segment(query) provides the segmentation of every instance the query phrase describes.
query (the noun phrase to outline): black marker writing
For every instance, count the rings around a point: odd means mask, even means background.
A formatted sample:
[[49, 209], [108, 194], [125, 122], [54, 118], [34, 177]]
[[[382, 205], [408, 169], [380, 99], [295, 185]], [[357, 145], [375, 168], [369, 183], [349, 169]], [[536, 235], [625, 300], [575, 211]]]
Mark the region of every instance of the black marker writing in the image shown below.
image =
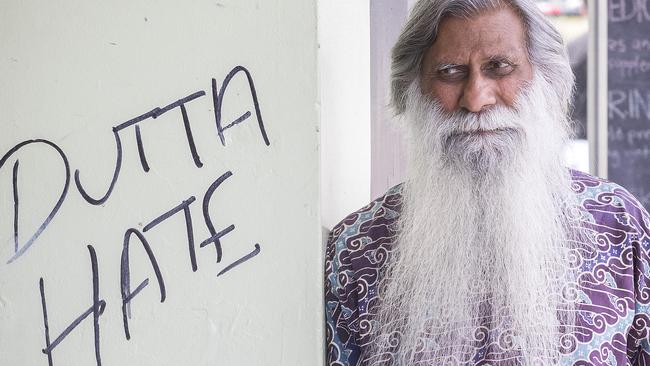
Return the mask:
[[188, 117], [186, 108], [184, 104], [181, 104], [180, 107], [182, 115], [186, 136], [192, 157], [194, 162], [197, 167], [201, 168], [203, 165], [197, 152], [196, 146], [194, 140], [190, 125], [190, 122]]
[[209, 204], [216, 189], [227, 179], [232, 176], [232, 171], [227, 171], [211, 184], [204, 196], [202, 207], [205, 223], [210, 233], [211, 237], [201, 243], [200, 248], [214, 242], [217, 256], [217, 263], [221, 262], [222, 254], [222, 248], [220, 238], [232, 231], [235, 227], [231, 225], [219, 232], [216, 231], [212, 222], [209, 212]]
[[250, 259], [259, 254], [260, 250], [261, 250], [260, 246], [257, 242], [254, 246], [255, 248], [252, 252], [237, 260], [231, 264], [229, 265], [217, 274], [217, 276], [220, 276], [229, 271], [235, 267]]
[[190, 208], [189, 206], [195, 201], [195, 197], [191, 195], [191, 197], [152, 221], [143, 228], [143, 232], [147, 232], [152, 228], [156, 226], [182, 210], [184, 214], [185, 219], [189, 253], [191, 266], [193, 272], [197, 272], [197, 268], [196, 254], [194, 242], [193, 228]]
[[[32, 236], [27, 241], [23, 246], [14, 245], [14, 255], [6, 262], [9, 264], [24, 254], [27, 249], [32, 245], [50, 223], [59, 210], [66, 197], [70, 183], [70, 168], [68, 160], [64, 153], [55, 143], [41, 139], [34, 139], [21, 142], [9, 150], [0, 160], [0, 169], [4, 165], [11, 156], [25, 146], [32, 144], [44, 144], [54, 149], [59, 155], [64, 163], [65, 171], [65, 181], [63, 190], [53, 208], [43, 222]], [[13, 182], [14, 204], [14, 235], [15, 241], [19, 237], [18, 228], [18, 190], [17, 185], [18, 169], [18, 165], [16, 161], [13, 168]]]
[[101, 198], [96, 199], [90, 196], [82, 186], [79, 177], [80, 173], [78, 169], [74, 171], [74, 176], [75, 184], [82, 197], [89, 203], [93, 205], [100, 205], [104, 203], [110, 196], [114, 188], [120, 173], [122, 162], [122, 149], [121, 140], [117, 129], [113, 127], [113, 132], [116, 144], [116, 152], [117, 154], [115, 167], [113, 175], [107, 191]]
[[152, 118], [156, 118], [171, 110], [189, 102], [205, 95], [205, 91], [199, 91], [194, 93], [169, 104], [161, 108], [157, 107], [139, 116], [125, 122], [119, 125], [114, 127], [114, 130], [119, 131], [129, 127], [147, 119]]
[[50, 338], [48, 316], [43, 277], [39, 281], [39, 285], [41, 297], [41, 301], [43, 312], [44, 327], [46, 346], [42, 351], [47, 356], [49, 366], [54, 366], [52, 352], [78, 325], [90, 315], [93, 314], [94, 338], [94, 343], [95, 355], [97, 366], [101, 366], [100, 343], [100, 336], [99, 319], [105, 310], [106, 302], [100, 299], [99, 292], [99, 276], [97, 258], [96, 252], [92, 246], [88, 245], [87, 247], [89, 251], [91, 263], [93, 294], [93, 303], [85, 312], [78, 317], [51, 343]]
[[[148, 223], [141, 231], [131, 228], [124, 233], [120, 265], [120, 287], [123, 324], [126, 339], [130, 340], [132, 333], [128, 326], [131, 318], [131, 302], [150, 284], [150, 278], [144, 278], [132, 289], [131, 272], [135, 263], [130, 263], [131, 241], [136, 236], [147, 255], [151, 268], [155, 275], [161, 303], [165, 302], [167, 292], [162, 272], [153, 250], [144, 234], [182, 211], [187, 235], [187, 245], [192, 272], [198, 271], [191, 206], [196, 200], [195, 196], [190, 197]], [[198, 91], [162, 107], [156, 107], [148, 112], [112, 127], [116, 153], [112, 176], [105, 191], [96, 196], [82, 184], [80, 169], [74, 169], [74, 183], [83, 199], [93, 205], [101, 205], [110, 198], [116, 187], [121, 172], [123, 160], [122, 131], [133, 126], [140, 164], [145, 172], [150, 171], [141, 124], [147, 119], [147, 123], [178, 107], [182, 118], [184, 131], [193, 162], [199, 169], [203, 166], [193, 136], [186, 104], [205, 95], [205, 91]], [[249, 71], [241, 66], [236, 66], [227, 75], [219, 88], [212, 78], [212, 93], [216, 127], [221, 144], [225, 146], [225, 131], [241, 124], [255, 115], [264, 145], [270, 146], [263, 120], [253, 79]], [[19, 160], [12, 161], [12, 190], [14, 207], [13, 234], [13, 254], [7, 263], [11, 263], [25, 253], [46, 229], [57, 214], [66, 198], [72, 178], [70, 165], [64, 151], [52, 142], [42, 139], [22, 141], [4, 154], [0, 160], [0, 169], [22, 148], [31, 144], [43, 144], [55, 150], [63, 161], [65, 169], [65, 180], [63, 189], [51, 211], [32, 236], [21, 247], [19, 231], [20, 225], [21, 195], [26, 193], [18, 186], [26, 179], [20, 173], [21, 164]], [[52, 337], [49, 321], [44, 278], [40, 278], [39, 283], [43, 319], [45, 346], [41, 351], [45, 354], [50, 366], [54, 364], [53, 354], [70, 333], [92, 315], [94, 340], [94, 352], [97, 365], [101, 366], [100, 337], [100, 317], [104, 314], [106, 302], [100, 295], [97, 255], [93, 246], [87, 245], [91, 264], [92, 286], [92, 305], [74, 320], [56, 337]], [[233, 223], [218, 231], [209, 212], [209, 207], [215, 192], [223, 182], [233, 175], [232, 171], [227, 171], [211, 183], [203, 196], [202, 205], [202, 214], [210, 236], [199, 244], [201, 248], [214, 243], [217, 263], [221, 263], [223, 255], [221, 239], [236, 228]], [[252, 100], [252, 108], [233, 121], [222, 122], [222, 112], [225, 96], [232, 80], [240, 73], [245, 75]], [[253, 250], [230, 264], [217, 273], [217, 278], [259, 254], [261, 250], [260, 244], [256, 243]]]
[[18, 218], [19, 212], [19, 207], [18, 184], [18, 172], [19, 162], [17, 159], [13, 166], [12, 175], [13, 194], [14, 210], [14, 223], [13, 221], [14, 227], [14, 253], [18, 252], [19, 243], [18, 228], [19, 216]]
[[[113, 175], [107, 191], [101, 198], [95, 199], [88, 194], [81, 184], [79, 177], [79, 169], [75, 170], [74, 177], [77, 188], [84, 199], [89, 203], [95, 205], [101, 205], [107, 201], [111, 194], [119, 177], [121, 169], [123, 154], [121, 140], [119, 132], [124, 129], [150, 118], [156, 118], [172, 109], [205, 95], [205, 91], [199, 91], [176, 101], [162, 108], [157, 107], [146, 113], [132, 119], [112, 128], [116, 144], [116, 149], [117, 157]], [[139, 140], [140, 144], [138, 145], [139, 151], [143, 149], [141, 140]], [[148, 172], [148, 163], [145, 168], [145, 162], [142, 167]], [[140, 156], [142, 162], [143, 153]], [[136, 138], [138, 132], [136, 130]]]
[[252, 114], [248, 111], [234, 121], [224, 127], [222, 121], [222, 109], [225, 93], [230, 82], [238, 73], [243, 72], [246, 76], [254, 106], [256, 116], [261, 134], [265, 144], [269, 146], [270, 144], [263, 122], [256, 91], [253, 79], [249, 71], [244, 66], [237, 66], [231, 70], [224, 80], [218, 91], [217, 88], [216, 80], [212, 78], [212, 89], [214, 109], [217, 132], [223, 146], [226, 145], [225, 140], [224, 131], [231, 128], [247, 119]]
[[[42, 276], [39, 281], [39, 286], [41, 298], [42, 311], [44, 323], [44, 329], [46, 344], [46, 348], [51, 347], [49, 326], [47, 308], [44, 289], [44, 281]], [[46, 353], [48, 360], [48, 365], [51, 366], [53, 365], [53, 361], [51, 351]]]
[[138, 293], [147, 286], [149, 282], [148, 278], [141, 282], [134, 291], [131, 291], [130, 282], [130, 273], [129, 252], [131, 235], [135, 235], [139, 240], [143, 247], [149, 259], [157, 280], [160, 294], [160, 303], [164, 302], [166, 297], [166, 291], [163, 277], [153, 252], [148, 242], [142, 233], [135, 229], [129, 229], [125, 232], [121, 260], [121, 284], [122, 306], [123, 323], [126, 340], [130, 339], [130, 333], [128, 323], [128, 318], [130, 318], [130, 313], [129, 304]]
[[[132, 290], [132, 286], [130, 255], [131, 251], [131, 239], [137, 238], [148, 257], [150, 265], [156, 277], [161, 303], [166, 302], [167, 292], [161, 269], [152, 248], [143, 233], [131, 227], [124, 233], [120, 267], [121, 308], [125, 338], [130, 341], [132, 334], [129, 325], [131, 314], [130, 303], [150, 284], [150, 278], [145, 278]], [[93, 305], [78, 317], [55, 339], [51, 341], [44, 282], [42, 277], [39, 282], [46, 345], [42, 352], [47, 355], [49, 365], [53, 366], [53, 360], [52, 353], [69, 334], [82, 322], [92, 314], [93, 318], [95, 345], [95, 353], [97, 365], [101, 366], [99, 319], [106, 307], [106, 302], [99, 297], [99, 280], [97, 258], [94, 248], [89, 245], [88, 249], [90, 253], [92, 271], [93, 291]], [[193, 226], [190, 212], [191, 204], [197, 199], [193, 195], [179, 204], [153, 220], [142, 229], [145, 233], [182, 211], [184, 215], [187, 232], [190, 257], [193, 271], [197, 270], [193, 234]], [[208, 211], [212, 196], [224, 181], [233, 175], [229, 170], [216, 179], [208, 188], [205, 193], [202, 206], [205, 222], [212, 236], [201, 244], [205, 245], [214, 242], [221, 254], [221, 244], [219, 239], [234, 229], [234, 225], [230, 225], [226, 229], [216, 232]], [[259, 254], [261, 250], [260, 244], [256, 243], [251, 252], [236, 260], [217, 273], [217, 277], [221, 276]], [[222, 261], [220, 256], [218, 262]]]
[[141, 135], [140, 127], [139, 125], [135, 125], [136, 144], [137, 144], [138, 153], [142, 167], [145, 172], [149, 172], [150, 168], [146, 159], [146, 154], [145, 156], [144, 148]]
[[[93, 205], [102, 205], [110, 198], [120, 176], [124, 154], [120, 132], [128, 127], [135, 126], [135, 134], [140, 162], [145, 172], [150, 171], [150, 166], [147, 160], [141, 127], [137, 124], [149, 119], [154, 119], [171, 110], [176, 108], [180, 110], [188, 145], [194, 164], [199, 168], [203, 167], [194, 139], [186, 106], [187, 103], [206, 95], [205, 91], [200, 90], [163, 107], [157, 107], [143, 114], [131, 119], [112, 128], [116, 154], [112, 177], [105, 191], [99, 196], [90, 193], [88, 189], [82, 184], [81, 173], [79, 169], [74, 170], [74, 182], [77, 189], [84, 200]], [[66, 178], [62, 194], [52, 210], [43, 223], [23, 246], [19, 245], [18, 229], [19, 225], [18, 184], [18, 160], [14, 166], [14, 180], [13, 184], [14, 202], [14, 254], [6, 263], [11, 263], [26, 252], [47, 227], [60, 208], [66, 197], [71, 179], [70, 168], [67, 157], [57, 145], [47, 140], [37, 139], [22, 142], [11, 149], [0, 159], [0, 169], [13, 154], [26, 145], [36, 143], [41, 143], [49, 145], [59, 153], [65, 165], [66, 172]], [[247, 111], [238, 118], [225, 125], [222, 120], [223, 104], [226, 92], [233, 78], [241, 73], [245, 75], [252, 101], [254, 111], [262, 138], [266, 146], [270, 144], [261, 113], [256, 88], [251, 74], [244, 66], [235, 66], [224, 79], [220, 87], [217, 87], [216, 79], [212, 79], [212, 92], [216, 126], [220, 142], [225, 146], [225, 131], [241, 123], [252, 116], [251, 112]], [[235, 228], [231, 225], [221, 232], [211, 231], [212, 237], [203, 242], [203, 246], [213, 242], [217, 250], [217, 260], [221, 261], [221, 250], [219, 238]], [[191, 260], [193, 271], [197, 269], [195, 255], [192, 248], [191, 255]], [[184, 210], [188, 222], [192, 223], [188, 210]], [[193, 248], [193, 242], [189, 245]]]

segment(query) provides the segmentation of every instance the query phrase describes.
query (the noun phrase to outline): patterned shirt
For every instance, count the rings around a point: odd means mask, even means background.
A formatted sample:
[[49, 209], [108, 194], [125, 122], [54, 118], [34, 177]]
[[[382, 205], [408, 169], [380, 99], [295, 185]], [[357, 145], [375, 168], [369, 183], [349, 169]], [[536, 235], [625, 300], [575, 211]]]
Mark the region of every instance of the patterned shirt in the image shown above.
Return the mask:
[[[619, 185], [581, 172], [572, 171], [572, 188], [581, 202], [583, 223], [594, 243], [585, 250], [580, 251], [582, 263], [579, 269], [577, 317], [568, 352], [562, 354], [561, 365], [650, 365], [650, 217], [647, 212], [631, 194]], [[402, 184], [389, 190], [386, 194], [343, 220], [330, 233], [326, 252], [325, 269], [326, 336], [328, 365], [350, 366], [359, 364], [361, 354], [370, 346], [372, 316], [370, 307], [378, 303], [377, 293], [380, 273], [388, 258], [395, 238], [394, 225], [400, 213]]]

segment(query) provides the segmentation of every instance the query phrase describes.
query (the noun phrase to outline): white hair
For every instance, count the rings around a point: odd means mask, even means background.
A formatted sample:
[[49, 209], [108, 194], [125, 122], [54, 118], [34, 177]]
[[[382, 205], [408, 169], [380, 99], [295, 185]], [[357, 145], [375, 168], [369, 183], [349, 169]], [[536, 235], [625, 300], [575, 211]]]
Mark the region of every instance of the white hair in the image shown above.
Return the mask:
[[574, 76], [571, 70], [568, 58], [561, 36], [541, 12], [533, 0], [419, 0], [415, 5], [392, 51], [391, 98], [391, 104], [398, 115], [406, 111], [408, 87], [419, 77], [425, 53], [436, 40], [439, 25], [442, 20], [448, 17], [468, 18], [481, 12], [507, 6], [513, 9], [521, 17], [526, 33], [526, 43], [529, 60], [534, 67], [546, 81], [549, 86], [549, 92], [553, 92], [563, 112], [568, 113], [574, 86]]
[[563, 167], [562, 152], [568, 137], [568, 122], [554, 95], [545, 92], [551, 85], [538, 71], [533, 80], [517, 98], [514, 107], [496, 107], [479, 115], [465, 111], [445, 113], [437, 103], [421, 93], [418, 81], [413, 81], [406, 92], [405, 103], [410, 148], [408, 178], [404, 186], [402, 211], [397, 228], [399, 234], [380, 284], [379, 301], [373, 326], [373, 344], [364, 357], [364, 364], [414, 365], [473, 364], [472, 356], [485, 346], [485, 360], [499, 364], [548, 365], [557, 363], [562, 342], [573, 322], [574, 303], [566, 296], [576, 285], [574, 266], [568, 258], [577, 235], [571, 228], [574, 223], [569, 212], [576, 204], [576, 197], [570, 189], [569, 171]]

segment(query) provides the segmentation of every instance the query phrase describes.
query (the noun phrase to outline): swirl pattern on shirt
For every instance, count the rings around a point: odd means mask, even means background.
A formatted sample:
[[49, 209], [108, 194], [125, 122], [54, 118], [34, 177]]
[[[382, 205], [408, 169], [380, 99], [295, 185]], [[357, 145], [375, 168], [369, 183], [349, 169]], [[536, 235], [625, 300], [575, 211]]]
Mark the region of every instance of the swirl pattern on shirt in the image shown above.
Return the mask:
[[[578, 195], [581, 205], [576, 213], [582, 222], [592, 243], [580, 243], [571, 255], [570, 261], [579, 269], [578, 284], [566, 292], [577, 304], [576, 321], [571, 333], [562, 339], [562, 365], [650, 365], [650, 215], [630, 193], [617, 184], [580, 172], [572, 171], [572, 189]], [[381, 271], [389, 257], [396, 233], [394, 227], [400, 212], [402, 184], [390, 189], [385, 195], [350, 215], [332, 229], [328, 241], [325, 264], [326, 348], [328, 365], [347, 366], [360, 364], [360, 356], [370, 345], [373, 319]], [[485, 351], [486, 347], [480, 347], [476, 353], [468, 364], [493, 364], [495, 355]], [[489, 329], [478, 330], [477, 337], [488, 339]], [[507, 352], [495, 359], [508, 358]]]

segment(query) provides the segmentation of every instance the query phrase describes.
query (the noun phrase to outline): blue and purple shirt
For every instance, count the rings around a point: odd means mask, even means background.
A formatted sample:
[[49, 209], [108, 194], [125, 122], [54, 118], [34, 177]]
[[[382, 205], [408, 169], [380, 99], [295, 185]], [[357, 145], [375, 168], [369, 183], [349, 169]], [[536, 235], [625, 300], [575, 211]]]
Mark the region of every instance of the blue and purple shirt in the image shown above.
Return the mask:
[[[583, 209], [582, 220], [594, 243], [581, 251], [576, 325], [568, 352], [562, 354], [561, 365], [650, 365], [650, 215], [631, 194], [619, 185], [581, 172], [572, 171], [572, 188], [578, 197]], [[383, 196], [346, 218], [334, 228], [330, 234], [326, 251], [325, 270], [325, 286], [327, 365], [358, 366], [362, 353], [370, 346], [372, 315], [371, 308], [378, 303], [377, 288], [381, 271], [390, 253], [396, 234], [392, 229], [400, 213], [402, 184], [390, 190]]]

